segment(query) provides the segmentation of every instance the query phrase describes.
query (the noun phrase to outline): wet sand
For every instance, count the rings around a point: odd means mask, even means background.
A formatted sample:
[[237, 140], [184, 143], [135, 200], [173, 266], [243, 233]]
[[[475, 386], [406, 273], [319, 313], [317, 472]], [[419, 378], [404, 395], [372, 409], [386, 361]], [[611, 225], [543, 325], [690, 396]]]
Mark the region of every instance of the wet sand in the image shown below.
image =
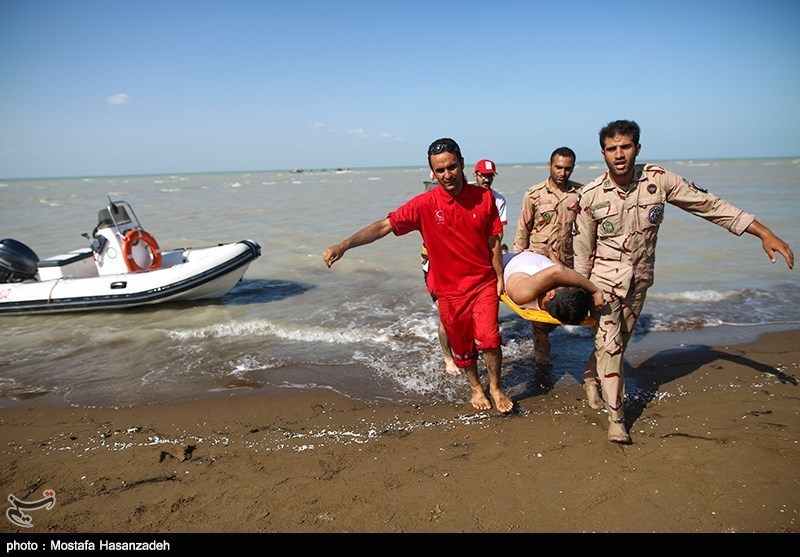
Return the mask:
[[20, 539], [31, 533], [579, 533], [798, 533], [800, 527], [800, 394], [800, 330], [767, 333], [751, 344], [662, 352], [628, 369], [645, 388], [625, 406], [634, 444], [623, 446], [606, 442], [606, 415], [587, 406], [580, 384], [518, 400], [511, 415], [473, 411], [464, 397], [464, 404], [406, 405], [362, 403], [325, 391], [298, 391], [275, 395], [232, 394], [184, 403], [117, 409], [63, 407], [38, 399], [0, 410], [0, 483], [4, 493], [27, 503], [43, 499], [46, 489], [56, 492], [53, 506], [28, 510], [32, 528], [16, 526], [7, 514], [0, 522], [0, 533]]

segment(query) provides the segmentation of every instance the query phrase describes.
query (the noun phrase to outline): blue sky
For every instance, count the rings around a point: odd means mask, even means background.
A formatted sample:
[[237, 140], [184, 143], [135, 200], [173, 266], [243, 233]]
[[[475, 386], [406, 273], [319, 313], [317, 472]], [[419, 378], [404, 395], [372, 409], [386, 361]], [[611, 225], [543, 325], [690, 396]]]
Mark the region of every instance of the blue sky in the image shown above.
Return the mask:
[[635, 119], [643, 128], [641, 160], [800, 156], [800, 3], [793, 0], [554, 2], [524, 1], [472, 2], [309, 0], [0, 0], [0, 178], [79, 176], [426, 165], [427, 144], [441, 136], [457, 139], [468, 162], [487, 157], [501, 164], [542, 162], [561, 144], [574, 148], [580, 161], [600, 160], [597, 132], [607, 122], [621, 118]]

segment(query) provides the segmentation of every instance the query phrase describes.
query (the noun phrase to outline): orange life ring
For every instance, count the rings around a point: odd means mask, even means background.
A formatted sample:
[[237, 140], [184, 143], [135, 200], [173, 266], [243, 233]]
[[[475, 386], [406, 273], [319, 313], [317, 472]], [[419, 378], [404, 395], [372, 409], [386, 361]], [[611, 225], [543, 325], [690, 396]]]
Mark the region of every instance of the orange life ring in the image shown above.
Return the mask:
[[[127, 267], [131, 272], [156, 269], [160, 267], [162, 260], [161, 250], [156, 240], [146, 231], [139, 229], [131, 229], [125, 235], [122, 249]], [[147, 269], [141, 268], [134, 258], [132, 252], [133, 248], [139, 241], [143, 241], [150, 251], [152, 261], [150, 265]]]

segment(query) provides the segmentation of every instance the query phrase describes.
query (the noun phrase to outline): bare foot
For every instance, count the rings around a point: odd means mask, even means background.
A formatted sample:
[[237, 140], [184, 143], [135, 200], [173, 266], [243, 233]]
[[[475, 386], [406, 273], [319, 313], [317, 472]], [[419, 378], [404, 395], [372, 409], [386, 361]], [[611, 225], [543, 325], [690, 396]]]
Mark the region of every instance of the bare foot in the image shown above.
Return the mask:
[[450, 360], [451, 361], [445, 360], [445, 369], [448, 374], [452, 376], [457, 376], [461, 375], [461, 370], [457, 366], [454, 361]]
[[490, 389], [490, 393], [497, 409], [503, 413], [507, 413], [512, 410], [514, 405], [512, 401], [499, 389], [495, 390]]
[[633, 441], [625, 428], [624, 423], [620, 423], [615, 421], [611, 421], [608, 428], [607, 433], [608, 441], [623, 444], [629, 444]]
[[598, 387], [596, 383], [587, 383], [585, 382], [583, 386], [586, 393], [589, 405], [593, 409], [598, 410], [604, 408], [604, 402], [600, 393]]
[[470, 401], [473, 407], [478, 410], [490, 410], [492, 406], [485, 394], [482, 386], [478, 386], [474, 387], [470, 387], [472, 392]]

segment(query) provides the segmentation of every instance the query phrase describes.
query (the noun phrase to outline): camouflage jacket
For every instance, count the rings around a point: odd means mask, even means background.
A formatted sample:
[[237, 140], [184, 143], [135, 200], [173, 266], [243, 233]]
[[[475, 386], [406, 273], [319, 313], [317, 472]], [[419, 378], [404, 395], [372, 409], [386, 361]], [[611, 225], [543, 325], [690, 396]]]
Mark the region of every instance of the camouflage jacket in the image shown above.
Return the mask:
[[548, 179], [529, 188], [523, 196], [522, 205], [515, 233], [513, 251], [517, 253], [527, 250], [541, 250], [549, 248], [554, 256], [569, 267], [573, 267], [573, 226], [578, 209], [579, 194], [582, 184], [568, 180], [566, 193], [549, 186]]
[[665, 204], [669, 203], [727, 229], [737, 235], [741, 235], [755, 218], [676, 174], [654, 164], [635, 165], [634, 177], [625, 193], [610, 178], [608, 172], [589, 183], [582, 190], [573, 242], [576, 270], [605, 290], [621, 297], [626, 295], [631, 285], [635, 283], [648, 287], [653, 284], [657, 236], [664, 217]]

